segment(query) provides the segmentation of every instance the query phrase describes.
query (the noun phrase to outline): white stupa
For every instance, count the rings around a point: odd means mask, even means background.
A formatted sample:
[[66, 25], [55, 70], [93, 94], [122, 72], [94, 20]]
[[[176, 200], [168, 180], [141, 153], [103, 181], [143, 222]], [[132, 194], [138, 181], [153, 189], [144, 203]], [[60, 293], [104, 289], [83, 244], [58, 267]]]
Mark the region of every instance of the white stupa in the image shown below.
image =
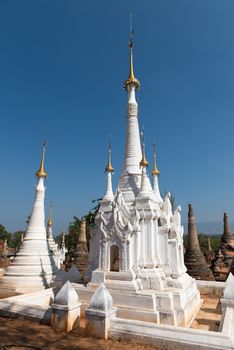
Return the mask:
[[27, 229], [23, 241], [17, 254], [10, 266], [7, 269], [3, 277], [0, 278], [0, 297], [4, 297], [29, 292], [40, 290], [49, 287], [55, 268], [54, 261], [51, 255], [46, 235], [45, 220], [44, 205], [45, 189], [44, 182], [47, 175], [44, 167], [45, 145], [43, 147], [41, 164], [39, 169], [36, 174], [38, 179], [36, 189], [35, 200]]
[[58, 245], [55, 241], [53, 235], [53, 225], [52, 212], [53, 212], [52, 208], [52, 204], [51, 202], [50, 210], [50, 214], [49, 219], [47, 223], [47, 237], [49, 248], [55, 263], [55, 264], [59, 270], [60, 269], [61, 261], [61, 251], [58, 246]]
[[122, 171], [117, 188], [113, 195], [111, 180], [113, 169], [108, 157], [106, 192], [101, 203], [96, 219], [96, 226], [91, 233], [88, 270], [85, 278], [86, 282], [90, 281], [85, 291], [77, 287], [81, 301], [87, 302], [87, 291], [94, 290], [98, 284], [104, 283], [113, 297], [114, 305], [118, 307], [118, 316], [123, 317], [138, 319], [167, 324], [187, 326], [195, 315], [200, 305], [200, 295], [194, 279], [187, 275], [183, 257], [183, 228], [181, 224], [180, 207], [177, 207], [173, 214], [169, 193], [163, 201], [159, 192], [158, 178], [159, 172], [156, 165], [156, 152], [154, 152], [153, 187], [152, 186], [147, 171], [148, 164], [145, 153], [144, 134], [141, 146], [138, 122], [138, 107], [134, 93], [140, 88], [140, 82], [135, 78], [133, 68], [133, 43], [131, 34], [130, 47], [130, 71], [129, 76], [124, 85], [125, 89], [128, 93], [127, 118], [127, 130], [124, 162]]

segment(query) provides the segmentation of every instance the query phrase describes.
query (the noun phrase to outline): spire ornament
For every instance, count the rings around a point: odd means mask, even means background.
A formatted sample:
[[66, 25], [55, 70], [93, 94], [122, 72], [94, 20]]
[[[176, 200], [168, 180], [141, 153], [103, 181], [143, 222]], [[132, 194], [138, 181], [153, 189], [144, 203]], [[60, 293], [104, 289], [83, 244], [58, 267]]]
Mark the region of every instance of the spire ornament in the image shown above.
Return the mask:
[[46, 141], [44, 141], [43, 145], [42, 154], [42, 158], [39, 170], [36, 172], [36, 176], [39, 178], [40, 177], [47, 177], [47, 172], [45, 171], [44, 162], [45, 155]]
[[155, 144], [153, 145], [154, 151], [154, 167], [152, 171], [152, 175], [154, 176], [158, 176], [160, 173], [160, 172], [157, 167], [156, 162], [156, 148]]
[[108, 149], [108, 159], [107, 164], [105, 170], [106, 173], [114, 173], [114, 168], [112, 167], [111, 160], [111, 140], [109, 140]]
[[51, 227], [53, 225], [52, 218], [52, 203], [51, 201], [50, 210], [50, 215], [47, 225]]
[[130, 67], [128, 79], [124, 82], [124, 86], [125, 90], [128, 90], [128, 88], [130, 85], [134, 85], [136, 88], [136, 90], [139, 90], [140, 86], [140, 83], [138, 79], [136, 78], [135, 78], [133, 66], [133, 29], [130, 33], [130, 40], [129, 44], [130, 52]]
[[149, 163], [146, 158], [145, 151], [144, 135], [144, 127], [141, 133], [142, 139], [142, 158], [139, 165], [140, 165], [140, 169], [142, 167], [146, 168], [144, 167], [148, 167]]

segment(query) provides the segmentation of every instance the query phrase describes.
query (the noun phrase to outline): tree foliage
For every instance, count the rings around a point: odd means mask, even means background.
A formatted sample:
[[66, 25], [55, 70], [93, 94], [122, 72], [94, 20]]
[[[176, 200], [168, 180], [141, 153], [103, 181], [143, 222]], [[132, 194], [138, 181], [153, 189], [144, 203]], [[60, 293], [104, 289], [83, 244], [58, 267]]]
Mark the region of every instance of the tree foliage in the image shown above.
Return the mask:
[[0, 240], [4, 240], [7, 239], [7, 241], [10, 241], [10, 233], [8, 232], [7, 231], [5, 227], [6, 226], [4, 226], [0, 224]]
[[[218, 252], [217, 251], [219, 247], [220, 241], [220, 235], [208, 235], [204, 233], [199, 233], [198, 236], [199, 243], [201, 250], [203, 254], [207, 251], [208, 247], [208, 238], [209, 238], [211, 243], [211, 247], [214, 252]], [[185, 249], [187, 246], [187, 240], [188, 236], [186, 234], [184, 237], [184, 243]]]

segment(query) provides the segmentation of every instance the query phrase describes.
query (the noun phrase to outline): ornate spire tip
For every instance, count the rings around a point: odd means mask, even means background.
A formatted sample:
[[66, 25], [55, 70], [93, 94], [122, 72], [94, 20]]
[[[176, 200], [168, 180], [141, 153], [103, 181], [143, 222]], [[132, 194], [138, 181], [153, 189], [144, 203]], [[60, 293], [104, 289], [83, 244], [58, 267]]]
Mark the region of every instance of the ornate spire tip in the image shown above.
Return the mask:
[[114, 173], [114, 168], [112, 167], [111, 160], [111, 141], [109, 141], [108, 148], [108, 159], [107, 164], [105, 170], [105, 172], [110, 173]]
[[130, 40], [129, 44], [130, 52], [130, 67], [128, 79], [124, 82], [124, 86], [125, 90], [128, 90], [128, 87], [132, 85], [134, 85], [138, 91], [140, 87], [140, 83], [138, 79], [134, 77], [133, 60], [133, 32], [131, 29], [130, 36]]
[[42, 158], [39, 170], [36, 172], [36, 176], [39, 177], [47, 177], [47, 172], [45, 171], [44, 162], [45, 155], [46, 141], [44, 141], [43, 145], [42, 154]]
[[154, 143], [154, 167], [152, 171], [152, 175], [154, 176], [158, 176], [160, 173], [160, 172], [157, 167], [156, 160], [156, 147]]

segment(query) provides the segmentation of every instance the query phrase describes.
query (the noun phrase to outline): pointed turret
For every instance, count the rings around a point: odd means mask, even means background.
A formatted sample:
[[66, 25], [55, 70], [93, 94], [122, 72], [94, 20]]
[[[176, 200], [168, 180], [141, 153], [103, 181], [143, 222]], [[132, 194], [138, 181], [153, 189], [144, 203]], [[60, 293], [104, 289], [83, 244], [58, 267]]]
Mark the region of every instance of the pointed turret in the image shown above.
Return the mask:
[[192, 205], [189, 203], [188, 220], [188, 236], [187, 247], [184, 259], [185, 264], [187, 268], [187, 272], [196, 279], [203, 280], [214, 280], [212, 273], [208, 266], [202, 253], [200, 249], [195, 221]]
[[112, 175], [114, 172], [114, 168], [112, 167], [111, 160], [111, 143], [109, 140], [108, 149], [108, 157], [107, 164], [105, 169], [106, 175], [106, 189], [105, 194], [103, 198], [103, 201], [112, 201], [114, 197], [113, 193], [112, 184]]
[[51, 201], [50, 210], [50, 214], [49, 219], [47, 225], [47, 227], [52, 227], [53, 223], [52, 218], [52, 210], [53, 212], [52, 208], [53, 210], [52, 206], [52, 202]]
[[55, 258], [55, 254], [57, 256], [58, 254], [57, 245], [54, 240], [53, 233], [53, 228], [52, 230], [53, 224], [52, 214], [53, 212], [52, 201], [50, 207], [50, 212], [49, 219], [47, 223], [47, 238], [50, 250], [52, 251], [55, 262], [56, 265], [58, 266], [57, 258]]
[[140, 85], [139, 80], [135, 78], [133, 67], [133, 40], [132, 36], [133, 32], [131, 32], [129, 45], [130, 49], [130, 70], [128, 78], [124, 84], [125, 89], [128, 94], [127, 117], [126, 119], [127, 123], [127, 128], [125, 148], [125, 153], [123, 166], [122, 175], [119, 182], [119, 187], [123, 193], [126, 202], [133, 200], [139, 192], [141, 184], [141, 169], [139, 168], [139, 164], [141, 161], [142, 156], [139, 131], [138, 118], [138, 105], [136, 101], [135, 92], [139, 89]]
[[156, 147], [154, 143], [154, 166], [152, 171], [153, 181], [153, 189], [156, 199], [157, 202], [163, 202], [160, 192], [158, 182], [158, 177], [160, 173], [157, 167], [156, 160]]
[[36, 174], [38, 178], [36, 189], [35, 201], [33, 207], [32, 212], [24, 238], [24, 239], [12, 263], [8, 268], [4, 276], [0, 280], [0, 295], [11, 295], [29, 292], [43, 289], [49, 287], [55, 267], [53, 263], [47, 241], [45, 223], [44, 203], [45, 191], [44, 181], [47, 174], [44, 167], [45, 144], [44, 143], [42, 153], [42, 159], [40, 167]]
[[139, 166], [142, 170], [141, 183], [140, 192], [138, 197], [152, 197], [153, 192], [152, 189], [149, 178], [147, 174], [146, 169], [149, 165], [149, 163], [146, 158], [145, 151], [145, 145], [144, 128], [141, 133], [142, 137], [142, 156]]
[[141, 133], [142, 137], [142, 156], [141, 160], [139, 164], [140, 168], [143, 167], [145, 168], [149, 166], [149, 163], [146, 158], [145, 151], [145, 142], [144, 137], [145, 139], [144, 131], [144, 127]]

